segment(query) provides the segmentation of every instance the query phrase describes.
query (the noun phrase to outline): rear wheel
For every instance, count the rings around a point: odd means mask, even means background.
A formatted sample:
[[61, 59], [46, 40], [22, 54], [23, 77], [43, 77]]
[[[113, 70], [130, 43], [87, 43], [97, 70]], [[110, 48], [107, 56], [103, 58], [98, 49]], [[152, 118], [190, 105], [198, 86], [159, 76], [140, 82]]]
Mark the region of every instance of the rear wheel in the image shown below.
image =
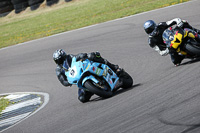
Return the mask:
[[113, 94], [111, 91], [109, 86], [107, 85], [101, 85], [97, 84], [90, 80], [87, 80], [84, 85], [88, 90], [89, 91], [99, 96], [104, 98], [108, 98], [112, 96]]
[[125, 89], [132, 87], [133, 81], [132, 77], [126, 72], [124, 71], [122, 75], [120, 75], [120, 78], [123, 82], [122, 88]]

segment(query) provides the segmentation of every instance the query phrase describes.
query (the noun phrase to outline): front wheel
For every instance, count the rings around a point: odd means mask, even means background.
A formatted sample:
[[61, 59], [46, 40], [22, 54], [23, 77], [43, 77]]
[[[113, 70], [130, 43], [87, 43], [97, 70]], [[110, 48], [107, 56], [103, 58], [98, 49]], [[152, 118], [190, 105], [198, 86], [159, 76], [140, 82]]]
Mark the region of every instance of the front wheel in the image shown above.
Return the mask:
[[189, 43], [187, 44], [186, 44], [185, 48], [186, 48], [188, 52], [194, 54], [198, 56], [200, 56], [200, 48], [199, 44], [195, 44]]
[[109, 86], [107, 85], [96, 85], [93, 81], [89, 80], [87, 80], [84, 84], [85, 88], [89, 90], [87, 91], [89, 91], [99, 96], [104, 98], [108, 98], [112, 96], [113, 94], [111, 91]]

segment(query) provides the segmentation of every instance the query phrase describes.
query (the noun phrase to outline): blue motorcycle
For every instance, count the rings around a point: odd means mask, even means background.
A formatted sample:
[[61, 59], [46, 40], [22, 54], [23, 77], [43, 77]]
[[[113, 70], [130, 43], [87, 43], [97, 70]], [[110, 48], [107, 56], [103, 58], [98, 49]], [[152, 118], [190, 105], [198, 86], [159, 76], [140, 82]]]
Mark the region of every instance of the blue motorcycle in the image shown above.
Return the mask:
[[76, 61], [76, 59], [77, 58], [73, 57], [72, 60], [70, 69], [67, 65], [66, 67], [64, 62], [63, 68], [66, 68], [65, 75], [67, 76], [69, 84], [75, 84], [80, 88], [85, 89], [83, 90], [91, 92], [101, 97], [106, 98], [110, 97], [112, 96], [114, 91], [121, 87], [122, 88], [126, 88], [124, 89], [131, 87], [133, 83], [133, 80], [129, 74], [124, 71], [123, 72], [118, 78], [117, 74], [114, 71], [107, 66], [107, 65], [91, 61], [87, 59], [83, 61]]

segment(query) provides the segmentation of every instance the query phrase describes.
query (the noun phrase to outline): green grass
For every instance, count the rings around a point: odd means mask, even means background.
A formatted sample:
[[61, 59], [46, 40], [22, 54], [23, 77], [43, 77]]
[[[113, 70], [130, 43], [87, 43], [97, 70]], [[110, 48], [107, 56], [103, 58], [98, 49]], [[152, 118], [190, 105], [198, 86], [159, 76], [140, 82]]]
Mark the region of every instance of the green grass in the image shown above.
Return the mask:
[[0, 115], [3, 109], [4, 110], [9, 104], [9, 100], [7, 99], [1, 98], [0, 96]]
[[184, 2], [189, 0], [75, 0], [71, 2], [66, 3], [62, 0], [60, 2], [60, 3], [50, 8], [44, 6], [45, 4], [41, 5], [40, 9], [33, 11], [29, 11], [29, 9], [17, 15], [12, 13], [7, 16], [0, 19], [0, 48], [5, 47], [16, 44], [35, 39], [48, 36], [59, 33], [79, 28], [107, 21], [139, 13], [151, 10], [168, 6]]

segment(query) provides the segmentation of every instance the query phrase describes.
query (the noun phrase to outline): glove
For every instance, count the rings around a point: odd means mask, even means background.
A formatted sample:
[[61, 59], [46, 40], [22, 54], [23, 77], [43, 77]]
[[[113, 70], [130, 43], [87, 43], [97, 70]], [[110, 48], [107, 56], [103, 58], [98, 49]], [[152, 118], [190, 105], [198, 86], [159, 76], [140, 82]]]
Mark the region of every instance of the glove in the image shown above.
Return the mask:
[[184, 22], [185, 20], [182, 21], [179, 17], [176, 21], [177, 23], [178, 28], [179, 27], [183, 27]]
[[169, 53], [169, 49], [167, 47], [166, 50], [161, 51], [161, 55], [164, 56], [168, 55]]
[[167, 47], [166, 50], [161, 51], [158, 46], [156, 46], [152, 48], [154, 49], [154, 50], [158, 52], [161, 56], [165, 56], [169, 54], [169, 49]]

